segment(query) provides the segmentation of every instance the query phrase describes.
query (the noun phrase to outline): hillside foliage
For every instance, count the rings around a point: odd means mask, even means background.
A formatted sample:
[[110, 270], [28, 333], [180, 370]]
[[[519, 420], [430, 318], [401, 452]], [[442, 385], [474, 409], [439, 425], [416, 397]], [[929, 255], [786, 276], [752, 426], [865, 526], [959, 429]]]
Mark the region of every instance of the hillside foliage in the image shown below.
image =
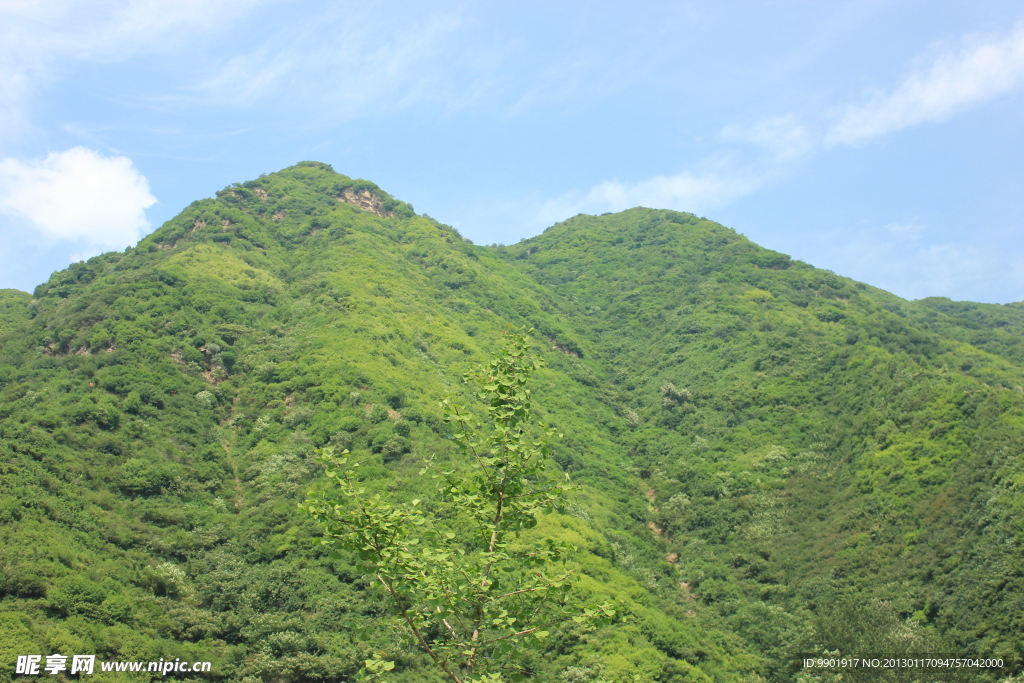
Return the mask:
[[[320, 526], [298, 509], [308, 493], [328, 487], [320, 450], [348, 451], [361, 462], [361, 485], [396, 501], [435, 504], [434, 479], [418, 476], [427, 458], [444, 471], [465, 471], [465, 455], [440, 403], [447, 399], [481, 415], [484, 409], [462, 377], [489, 359], [509, 327], [534, 327], [534, 352], [545, 360], [532, 381], [538, 418], [565, 436], [550, 443], [552, 461], [580, 487], [566, 505], [537, 515], [532, 534], [578, 550], [566, 559], [579, 603], [616, 605], [612, 623], [592, 631], [568, 621], [522, 654], [521, 670], [538, 682], [832, 681], [798, 667], [801, 653], [863, 653], [862, 647], [1003, 658], [1003, 670], [972, 672], [973, 680], [997, 680], [1024, 671], [1024, 304], [990, 305], [928, 299], [912, 302], [759, 247], [732, 230], [690, 214], [641, 208], [603, 216], [576, 216], [514, 246], [480, 247], [369, 183], [338, 174], [325, 164], [305, 162], [198, 200], [133, 248], [70, 265], [31, 294], [0, 290], [0, 661], [0, 681], [12, 680], [16, 655], [95, 652], [99, 659], [212, 661], [212, 671], [194, 681], [351, 681], [374, 655], [396, 662], [392, 681], [439, 681], [422, 651], [393, 636], [390, 607], [351, 549], [330, 554]], [[874, 623], [871, 633], [842, 624]]]

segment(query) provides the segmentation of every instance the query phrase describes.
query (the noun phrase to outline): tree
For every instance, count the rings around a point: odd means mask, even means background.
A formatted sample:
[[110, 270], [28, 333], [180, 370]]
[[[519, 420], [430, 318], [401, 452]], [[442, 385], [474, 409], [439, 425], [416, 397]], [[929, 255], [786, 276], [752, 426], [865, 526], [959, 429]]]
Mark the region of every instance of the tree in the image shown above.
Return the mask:
[[[527, 378], [542, 362], [529, 354], [527, 332], [508, 333], [505, 345], [481, 371], [468, 377], [486, 404], [487, 419], [481, 423], [465, 408], [450, 400], [443, 401], [447, 422], [455, 428], [454, 438], [470, 461], [458, 470], [438, 471], [430, 460], [421, 475], [431, 471], [439, 483], [437, 510], [445, 510], [445, 516], [428, 514], [420, 500], [397, 503], [378, 493], [370, 494], [359, 483], [355, 463], [326, 449], [327, 475], [341, 488], [340, 498], [321, 493], [310, 497], [302, 507], [325, 527], [325, 544], [356, 551], [378, 586], [388, 593], [396, 617], [409, 637], [455, 683], [525, 678], [516, 662], [523, 649], [548, 636], [550, 627], [560, 622], [592, 623], [615, 614], [609, 605], [583, 607], [571, 605], [572, 573], [563, 565], [570, 545], [549, 539], [536, 543], [528, 542], [521, 533], [537, 525], [537, 516], [561, 507], [570, 485], [548, 469], [548, 441], [556, 431], [533, 422]], [[378, 658], [366, 662], [369, 673], [382, 673], [395, 665]]]

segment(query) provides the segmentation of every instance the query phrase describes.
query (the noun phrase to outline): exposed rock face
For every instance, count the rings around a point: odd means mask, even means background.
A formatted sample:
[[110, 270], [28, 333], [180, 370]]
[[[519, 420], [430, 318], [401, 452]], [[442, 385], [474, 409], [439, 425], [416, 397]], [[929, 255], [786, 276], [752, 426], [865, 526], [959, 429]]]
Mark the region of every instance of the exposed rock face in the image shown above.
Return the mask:
[[338, 197], [338, 201], [348, 203], [354, 205], [363, 210], [381, 217], [393, 217], [394, 214], [384, 209], [382, 202], [369, 190], [364, 190], [357, 192], [350, 188], [346, 188], [342, 195]]

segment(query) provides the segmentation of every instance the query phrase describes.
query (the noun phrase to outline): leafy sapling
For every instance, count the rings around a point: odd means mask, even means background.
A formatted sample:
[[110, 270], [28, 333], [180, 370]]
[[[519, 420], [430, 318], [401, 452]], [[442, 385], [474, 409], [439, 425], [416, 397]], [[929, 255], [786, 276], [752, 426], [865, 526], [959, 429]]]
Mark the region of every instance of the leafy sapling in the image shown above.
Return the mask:
[[[572, 602], [573, 574], [564, 564], [573, 547], [550, 539], [537, 543], [525, 538], [522, 532], [536, 526], [538, 515], [562, 508], [570, 485], [550, 469], [548, 441], [557, 433], [533, 420], [527, 378], [542, 362], [529, 353], [527, 332], [509, 333], [501, 352], [466, 381], [476, 384], [486, 407], [486, 420], [477, 420], [470, 411], [449, 399], [442, 402], [447, 419], [468, 462], [457, 470], [438, 471], [430, 461], [420, 475], [432, 472], [439, 484], [438, 501], [444, 504], [445, 518], [428, 514], [419, 500], [400, 504], [379, 493], [369, 493], [358, 483], [357, 464], [350, 461], [347, 451], [339, 456], [324, 448], [328, 477], [339, 485], [341, 497], [320, 493], [309, 498], [302, 508], [325, 526], [325, 544], [354, 551], [390, 599], [396, 618], [409, 637], [454, 683], [525, 679], [520, 657], [550, 634], [551, 627], [566, 621], [592, 625], [615, 614], [610, 604], [586, 607]], [[379, 658], [367, 661], [367, 673], [377, 677], [391, 668]]]

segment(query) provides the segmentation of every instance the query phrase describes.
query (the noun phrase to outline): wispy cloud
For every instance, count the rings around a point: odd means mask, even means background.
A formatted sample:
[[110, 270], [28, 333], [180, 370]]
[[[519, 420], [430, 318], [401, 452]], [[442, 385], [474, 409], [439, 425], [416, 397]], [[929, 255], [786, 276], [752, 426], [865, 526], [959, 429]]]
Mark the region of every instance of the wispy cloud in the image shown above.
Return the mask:
[[858, 145], [877, 137], [921, 124], [943, 121], [972, 106], [978, 105], [1024, 85], [1024, 24], [1019, 24], [1009, 35], [988, 37], [966, 36], [958, 48], [949, 48], [928, 60], [916, 60], [925, 63], [910, 72], [894, 90], [878, 94], [865, 104], [844, 104], [828, 112], [811, 113], [810, 118], [816, 125], [811, 124], [795, 113], [761, 119], [750, 124], [729, 124], [720, 131], [722, 141], [745, 143], [768, 150], [779, 164], [785, 164], [830, 147]]
[[147, 0], [50, 0], [43, 2], [8, 0], [0, 4], [3, 42], [0, 57], [5, 65], [19, 67], [45, 64], [60, 58], [103, 61], [118, 61], [136, 52], [172, 51], [199, 33], [219, 30], [258, 5], [265, 4], [270, 0]]
[[47, 85], [60, 78], [70, 62], [118, 62], [141, 53], [171, 51], [207, 32], [220, 30], [264, 0], [178, 0], [171, 2], [160, 0], [50, 0], [43, 2], [28, 0], [7, 0], [0, 4], [0, 85], [4, 89], [0, 102], [0, 149], [30, 129], [30, 111], [34, 95]]
[[945, 239], [929, 234], [927, 227], [916, 221], [855, 229], [846, 229], [818, 236], [822, 241], [822, 257], [831, 267], [857, 279], [871, 283], [909, 299], [932, 296], [980, 297], [985, 290], [1001, 289], [1008, 295], [1021, 291], [1024, 281], [1020, 272], [1014, 274], [1014, 257], [1020, 264], [1020, 258], [1000, 250], [994, 245], [979, 244], [967, 240]]
[[223, 102], [231, 102], [240, 107], [250, 106], [261, 98], [268, 96], [278, 89], [296, 67], [299, 61], [297, 55], [281, 54], [271, 50], [265, 45], [246, 54], [232, 55], [214, 71], [188, 89], [189, 93], [184, 96], [162, 96], [163, 99], [190, 99], [198, 95], [205, 102], [216, 100]]
[[843, 106], [840, 118], [828, 131], [825, 141], [830, 145], [855, 145], [875, 137], [923, 123], [942, 121], [967, 108], [986, 101], [1019, 87], [1024, 81], [1024, 24], [1020, 24], [1008, 36], [983, 38], [969, 37], [961, 48], [945, 51], [927, 65], [911, 72], [893, 92], [879, 94], [866, 104]]
[[548, 224], [578, 213], [600, 213], [642, 206], [700, 212], [719, 206], [751, 192], [763, 182], [762, 178], [714, 173], [700, 173], [685, 172], [670, 176], [660, 176], [633, 183], [625, 183], [618, 181], [606, 181], [594, 186], [586, 192], [569, 192], [555, 199], [545, 202], [537, 218], [538, 222]]
[[468, 59], [461, 54], [465, 40], [462, 11], [456, 9], [405, 13], [382, 23], [378, 8], [345, 8], [344, 13], [334, 6], [316, 17], [281, 30], [250, 50], [227, 57], [206, 76], [174, 92], [162, 92], [156, 96], [162, 100], [204, 106], [211, 103], [242, 108], [261, 103], [289, 107], [301, 103], [309, 109], [306, 122], [322, 120], [333, 123], [428, 102], [455, 109], [477, 98], [480, 79], [476, 78], [477, 64], [488, 60]]
[[[825, 113], [819, 113], [817, 125], [809, 124], [796, 113], [764, 118], [749, 124], [731, 124], [722, 128], [718, 138], [725, 143], [740, 143], [768, 151], [770, 158], [747, 162], [762, 169], [756, 172], [738, 170], [741, 166], [731, 163], [715, 173], [683, 172], [670, 176], [659, 176], [629, 184], [609, 180], [593, 186], [589, 191], [568, 193], [546, 203], [540, 215], [557, 221], [576, 212], [612, 211], [639, 205], [700, 211], [719, 206], [760, 189], [769, 179], [785, 173], [794, 163], [834, 146], [859, 144], [875, 137], [924, 123], [941, 121], [969, 107], [984, 102], [1024, 84], [1024, 24], [1018, 25], [1008, 36], [966, 37], [959, 48], [946, 50], [910, 73], [894, 91], [878, 95], [866, 104], [841, 106], [838, 121], [824, 122]], [[951, 264], [968, 262], [960, 250], [935, 247], [937, 251], [920, 254], [922, 261], [931, 261], [951, 279], [962, 268]], [[921, 226], [891, 224], [885, 231], [891, 236], [921, 236]]]
[[772, 152], [778, 162], [788, 162], [809, 154], [817, 146], [814, 136], [807, 126], [795, 114], [791, 113], [784, 116], [766, 118], [747, 126], [732, 124], [725, 127], [721, 132], [721, 138], [728, 142], [744, 142], [765, 148]]
[[147, 180], [126, 156], [104, 157], [81, 146], [58, 153], [52, 153], [42, 160], [25, 162], [10, 158], [0, 160], [0, 212], [15, 215], [48, 238], [77, 243], [85, 251], [124, 247], [134, 244], [149, 226], [144, 211], [157, 201], [150, 192]]
[[925, 227], [918, 222], [913, 221], [902, 223], [889, 223], [884, 226], [885, 230], [891, 234], [906, 239], [918, 240], [925, 235]]

